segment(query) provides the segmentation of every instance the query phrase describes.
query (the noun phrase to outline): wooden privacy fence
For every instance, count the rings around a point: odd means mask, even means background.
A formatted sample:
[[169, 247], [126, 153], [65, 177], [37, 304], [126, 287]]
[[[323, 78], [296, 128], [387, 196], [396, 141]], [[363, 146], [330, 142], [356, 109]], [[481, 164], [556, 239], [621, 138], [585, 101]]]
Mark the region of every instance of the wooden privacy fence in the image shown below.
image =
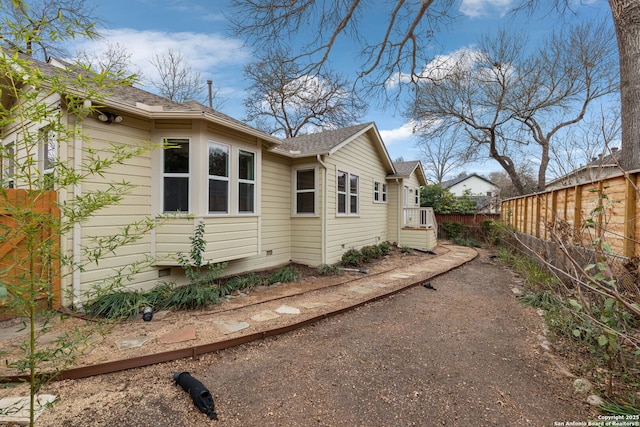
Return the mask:
[[520, 232], [547, 241], [551, 240], [552, 227], [563, 236], [567, 243], [582, 246], [596, 242], [606, 242], [611, 245], [614, 254], [630, 258], [636, 256], [640, 247], [638, 241], [640, 229], [640, 206], [638, 206], [638, 179], [640, 171], [607, 178], [597, 182], [591, 182], [546, 192], [503, 201], [501, 205], [502, 221]]
[[438, 238], [448, 238], [443, 229], [443, 224], [447, 222], [454, 222], [463, 224], [468, 227], [479, 229], [482, 227], [484, 221], [487, 220], [496, 221], [500, 219], [500, 214], [483, 213], [467, 214], [459, 214], [435, 214], [436, 222], [438, 226]]
[[[25, 288], [28, 283], [37, 283], [36, 298], [40, 305], [47, 303], [50, 308], [58, 308], [60, 304], [60, 253], [59, 238], [53, 225], [61, 215], [56, 203], [57, 196], [55, 191], [39, 192], [30, 193], [21, 189], [6, 189], [0, 195], [0, 282], [10, 290], [9, 299], [11, 295], [11, 289]], [[18, 314], [5, 309], [0, 309], [0, 318], [8, 318]]]

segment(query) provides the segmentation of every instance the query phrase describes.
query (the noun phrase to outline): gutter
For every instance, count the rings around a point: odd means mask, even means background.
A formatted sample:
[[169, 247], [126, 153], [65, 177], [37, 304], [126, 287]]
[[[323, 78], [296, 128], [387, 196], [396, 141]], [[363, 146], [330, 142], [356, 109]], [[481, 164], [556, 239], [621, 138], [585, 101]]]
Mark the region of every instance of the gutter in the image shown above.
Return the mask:
[[133, 106], [108, 99], [103, 102], [104, 106], [113, 108], [136, 115], [145, 117], [149, 119], [174, 119], [178, 118], [191, 119], [205, 119], [211, 122], [216, 123], [243, 133], [248, 134], [275, 145], [280, 145], [282, 142], [277, 138], [259, 131], [239, 122], [212, 114], [208, 112], [204, 111], [191, 110], [187, 111], [169, 111], [162, 109], [164, 107], [149, 106], [145, 104], [139, 103], [140, 106]]

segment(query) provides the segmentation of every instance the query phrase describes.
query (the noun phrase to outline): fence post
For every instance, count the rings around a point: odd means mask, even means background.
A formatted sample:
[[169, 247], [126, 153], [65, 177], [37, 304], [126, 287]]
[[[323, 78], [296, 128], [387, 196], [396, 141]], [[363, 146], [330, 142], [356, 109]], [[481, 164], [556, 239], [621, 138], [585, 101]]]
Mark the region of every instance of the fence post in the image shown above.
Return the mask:
[[636, 212], [637, 194], [638, 173], [625, 173], [625, 196], [624, 219], [624, 256], [631, 258], [635, 255], [636, 238], [635, 233]]
[[574, 243], [576, 244], [580, 243], [581, 238], [582, 218], [581, 220], [582, 199], [582, 195], [581, 186], [575, 184], [574, 189], [575, 196], [574, 199], [574, 211], [573, 215], [574, 227]]

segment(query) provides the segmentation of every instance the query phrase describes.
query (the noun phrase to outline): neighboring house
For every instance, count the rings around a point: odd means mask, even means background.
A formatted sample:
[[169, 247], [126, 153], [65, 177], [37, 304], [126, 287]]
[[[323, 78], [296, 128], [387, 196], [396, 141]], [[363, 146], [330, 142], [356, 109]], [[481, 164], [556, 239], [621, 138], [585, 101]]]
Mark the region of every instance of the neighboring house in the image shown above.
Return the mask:
[[[361, 124], [342, 129], [280, 140], [221, 113], [197, 103], [176, 103], [129, 85], [119, 88], [100, 102], [100, 113], [78, 118], [67, 114], [59, 98], [49, 101], [60, 106], [61, 120], [79, 129], [88, 139], [78, 138], [58, 148], [54, 138], [44, 141], [39, 153], [58, 153], [59, 160], [75, 168], [82, 168], [83, 154], [89, 144], [95, 151], [112, 144], [136, 145], [139, 141], [168, 142], [175, 148], [157, 149], [117, 166], [106, 174], [59, 193], [62, 202], [82, 195], [86, 188], [94, 188], [110, 181], [130, 180], [137, 186], [119, 205], [106, 207], [61, 240], [62, 250], [77, 261], [84, 256], [81, 245], [94, 235], [108, 235], [118, 228], [146, 218], [167, 218], [143, 239], [104, 257], [100, 262], [63, 278], [62, 289], [72, 291], [74, 303], [81, 302], [85, 291], [124, 266], [152, 257], [156, 264], [132, 275], [127, 285], [136, 288], [149, 288], [161, 281], [184, 282], [184, 274], [175, 257], [178, 251], [188, 255], [195, 226], [201, 221], [205, 227], [205, 260], [228, 263], [225, 275], [277, 267], [293, 262], [312, 266], [337, 263], [346, 250], [388, 241], [422, 250], [430, 250], [436, 246], [436, 229], [432, 209], [419, 206], [419, 188], [427, 183], [420, 162], [392, 162], [374, 123]], [[3, 129], [2, 144], [14, 144], [18, 135], [15, 129]], [[35, 62], [45, 75], [56, 72], [54, 65]], [[45, 167], [45, 156], [37, 160]]]
[[442, 186], [450, 191], [455, 197], [462, 197], [466, 191], [471, 199], [476, 200], [478, 213], [499, 213], [499, 188], [491, 181], [477, 174], [473, 173], [468, 175], [443, 182]]
[[556, 190], [561, 188], [573, 186], [591, 182], [596, 182], [614, 176], [619, 175], [623, 173], [619, 165], [618, 158], [622, 152], [616, 147], [611, 147], [611, 154], [606, 155], [601, 154], [597, 157], [592, 158], [591, 162], [567, 174], [549, 182], [545, 186], [546, 191]]

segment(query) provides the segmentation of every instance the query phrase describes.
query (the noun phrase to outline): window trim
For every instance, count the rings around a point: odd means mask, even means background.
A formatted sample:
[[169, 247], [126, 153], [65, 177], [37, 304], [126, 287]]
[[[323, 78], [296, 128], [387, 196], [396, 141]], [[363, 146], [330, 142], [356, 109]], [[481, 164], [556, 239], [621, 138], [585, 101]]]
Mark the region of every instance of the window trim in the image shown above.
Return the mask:
[[[360, 203], [361, 195], [360, 191], [361, 183], [360, 175], [350, 171], [337, 168], [336, 173], [336, 216], [345, 217], [356, 217], [360, 216]], [[345, 174], [345, 191], [339, 191], [339, 180], [340, 174]], [[345, 196], [345, 212], [339, 212], [339, 202], [341, 194]], [[351, 180], [354, 176], [357, 180], [357, 187], [355, 193], [352, 192], [351, 185]], [[356, 213], [352, 212], [351, 207], [351, 200], [355, 194], [356, 199]]]
[[386, 181], [378, 181], [374, 180], [373, 193], [373, 203], [377, 203], [384, 204], [388, 203], [388, 189]]
[[[164, 147], [161, 151], [161, 175], [160, 184], [161, 188], [160, 192], [161, 196], [160, 207], [160, 212], [165, 213], [177, 213], [186, 215], [192, 213], [192, 187], [193, 153], [192, 137], [164, 137], [162, 140], [164, 144], [170, 144], [170, 141], [179, 141], [186, 142], [189, 146], [189, 170], [187, 173], [165, 172], [165, 156], [168, 149]], [[188, 179], [188, 190], [187, 199], [188, 209], [185, 211], [165, 211], [165, 178], [186, 178]]]
[[15, 181], [16, 155], [15, 150], [16, 146], [15, 142], [11, 142], [4, 145], [3, 150], [2, 163], [0, 164], [2, 176], [1, 177], [3, 187], [8, 189], [12, 189], [16, 187]]
[[[297, 165], [292, 171], [292, 199], [291, 208], [292, 216], [305, 217], [314, 217], [318, 216], [318, 201], [319, 179], [318, 166], [313, 164], [308, 164], [306, 165]], [[299, 193], [313, 193], [314, 204], [314, 208], [313, 212], [297, 212], [297, 197]], [[297, 186], [298, 174], [299, 171], [308, 171], [312, 170], [314, 174], [314, 188], [311, 190], [307, 189], [303, 190], [298, 190]]]
[[[230, 215], [232, 211], [231, 200], [232, 202], [232, 197], [233, 151], [233, 146], [229, 144], [209, 139], [206, 145], [207, 150], [206, 163], [206, 187], [207, 191], [206, 206], [206, 211], [208, 215], [220, 216], [225, 215]], [[227, 151], [227, 176], [209, 175], [209, 150], [211, 144], [226, 147]], [[221, 181], [227, 183], [227, 190], [226, 211], [210, 211], [209, 188], [211, 180]]]
[[[58, 145], [57, 140], [53, 134], [52, 126], [49, 124], [38, 129], [38, 155], [39, 159], [38, 164], [42, 180], [43, 178], [43, 188], [47, 190], [54, 190], [54, 185], [53, 178], [48, 178], [49, 176], [53, 177], [55, 170], [55, 163], [57, 160]], [[50, 159], [51, 151], [54, 157]], [[49, 149], [53, 146], [53, 150]]]
[[[236, 203], [235, 208], [238, 215], [255, 215], [257, 210], [257, 178], [258, 174], [257, 170], [258, 156], [256, 151], [245, 149], [247, 148], [236, 147], [238, 163], [237, 164], [237, 186], [236, 184], [237, 192], [235, 199]], [[247, 184], [251, 184], [253, 187], [253, 197], [252, 206], [254, 208], [250, 211], [240, 211], [240, 187], [242, 183]], [[253, 155], [253, 178], [252, 180], [240, 178], [240, 166], [241, 152], [249, 153]]]

